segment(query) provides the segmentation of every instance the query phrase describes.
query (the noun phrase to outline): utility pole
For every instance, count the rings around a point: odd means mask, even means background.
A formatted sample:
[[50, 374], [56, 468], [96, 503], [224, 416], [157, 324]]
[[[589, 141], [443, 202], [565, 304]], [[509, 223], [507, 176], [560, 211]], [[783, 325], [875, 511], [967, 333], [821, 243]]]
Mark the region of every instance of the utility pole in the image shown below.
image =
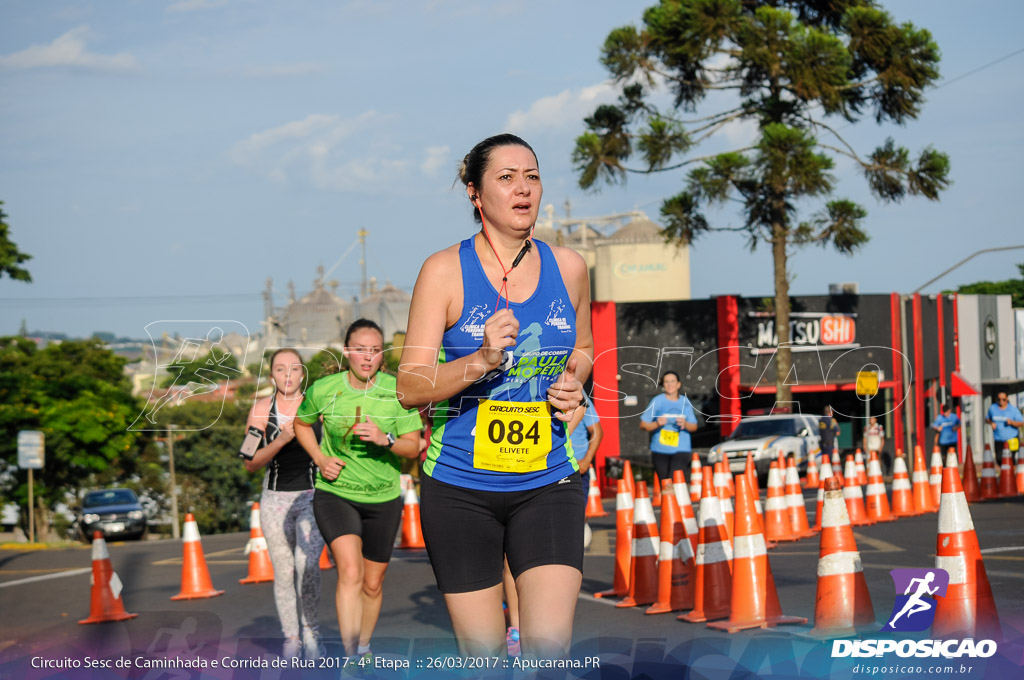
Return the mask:
[[180, 529], [178, 519], [177, 493], [175, 476], [174, 453], [174, 435], [175, 424], [168, 424], [167, 438], [169, 462], [169, 470], [172, 524], [172, 538], [176, 539], [180, 538]]

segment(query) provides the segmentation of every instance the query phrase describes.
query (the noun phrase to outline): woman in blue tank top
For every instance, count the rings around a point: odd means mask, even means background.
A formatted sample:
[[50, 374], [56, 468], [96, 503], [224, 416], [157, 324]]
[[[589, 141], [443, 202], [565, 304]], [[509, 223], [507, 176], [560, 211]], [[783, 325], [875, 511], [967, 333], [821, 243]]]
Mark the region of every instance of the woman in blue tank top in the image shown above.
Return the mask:
[[541, 202], [542, 188], [536, 156], [525, 141], [510, 134], [481, 141], [465, 158], [459, 173], [482, 229], [471, 238], [428, 257], [421, 270], [412, 299], [408, 331], [398, 378], [398, 392], [404, 407], [432, 406], [432, 438], [421, 478], [423, 531], [434, 572], [445, 598], [462, 654], [493, 656], [505, 649], [505, 632], [501, 603], [502, 567], [506, 555], [517, 587], [523, 653], [546, 657], [566, 654], [571, 640], [572, 618], [582, 579], [584, 494], [576, 462], [566, 444], [566, 423], [582, 399], [582, 385], [592, 365], [589, 276], [583, 257], [568, 248], [552, 247], [531, 238]]

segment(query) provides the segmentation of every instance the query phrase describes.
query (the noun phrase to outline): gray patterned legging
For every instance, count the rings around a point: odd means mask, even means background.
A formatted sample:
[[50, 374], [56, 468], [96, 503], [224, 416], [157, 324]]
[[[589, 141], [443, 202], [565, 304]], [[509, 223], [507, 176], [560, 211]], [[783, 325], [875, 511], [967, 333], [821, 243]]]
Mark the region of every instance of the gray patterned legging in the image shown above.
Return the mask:
[[[273, 590], [284, 637], [299, 638], [301, 625], [317, 631], [319, 622], [319, 603], [321, 591], [321, 578], [319, 558], [324, 546], [324, 541], [315, 521], [312, 506], [313, 490], [297, 491], [277, 491], [263, 489], [260, 507], [261, 525], [267, 541], [275, 577]], [[296, 603], [301, 597], [301, 609]]]

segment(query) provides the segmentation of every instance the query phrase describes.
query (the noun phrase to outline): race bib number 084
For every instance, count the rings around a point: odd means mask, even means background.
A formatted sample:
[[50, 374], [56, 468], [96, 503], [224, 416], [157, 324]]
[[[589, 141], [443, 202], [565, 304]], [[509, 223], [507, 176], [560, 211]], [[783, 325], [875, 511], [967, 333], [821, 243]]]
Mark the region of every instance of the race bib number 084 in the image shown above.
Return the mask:
[[478, 406], [475, 431], [474, 454], [474, 468], [494, 471], [522, 473], [547, 469], [547, 458], [552, 448], [552, 428], [550, 410], [548, 402], [511, 402], [484, 400]]

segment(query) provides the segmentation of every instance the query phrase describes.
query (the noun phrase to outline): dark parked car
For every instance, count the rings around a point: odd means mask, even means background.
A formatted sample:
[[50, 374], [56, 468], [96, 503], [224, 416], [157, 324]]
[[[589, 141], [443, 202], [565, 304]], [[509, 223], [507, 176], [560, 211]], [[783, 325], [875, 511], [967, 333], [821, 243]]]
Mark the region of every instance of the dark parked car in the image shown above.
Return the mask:
[[136, 495], [132, 490], [123, 488], [90, 491], [85, 495], [77, 519], [80, 536], [83, 541], [91, 542], [95, 530], [103, 531], [104, 539], [121, 538], [135, 540], [143, 539], [148, 531], [145, 514]]

